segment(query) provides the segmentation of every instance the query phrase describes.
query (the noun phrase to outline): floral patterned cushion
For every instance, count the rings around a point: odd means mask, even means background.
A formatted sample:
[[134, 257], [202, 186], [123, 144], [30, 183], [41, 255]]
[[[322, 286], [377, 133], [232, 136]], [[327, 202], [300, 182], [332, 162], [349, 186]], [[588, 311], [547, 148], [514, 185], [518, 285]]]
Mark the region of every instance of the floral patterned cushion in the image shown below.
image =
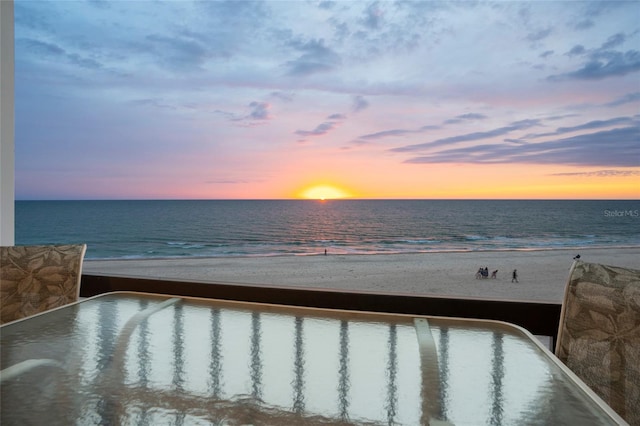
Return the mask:
[[573, 266], [567, 287], [561, 316], [556, 355], [578, 376], [622, 417], [632, 425], [640, 425], [640, 271], [636, 270], [577, 261]]
[[22, 246], [0, 247], [0, 285], [1, 289], [0, 308], [0, 323], [4, 323], [22, 318], [76, 301], [79, 294], [82, 265], [86, 248], [85, 244], [70, 245]]

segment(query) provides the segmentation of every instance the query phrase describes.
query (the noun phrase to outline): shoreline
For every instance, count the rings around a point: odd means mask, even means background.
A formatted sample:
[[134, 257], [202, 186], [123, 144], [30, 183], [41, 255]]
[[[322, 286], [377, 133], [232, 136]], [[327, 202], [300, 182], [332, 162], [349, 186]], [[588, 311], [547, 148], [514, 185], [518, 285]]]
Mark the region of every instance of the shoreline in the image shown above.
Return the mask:
[[[564, 251], [562, 252], [574, 251], [578, 253], [582, 251], [586, 252], [592, 250], [632, 250], [640, 247], [640, 246], [626, 245], [623, 246], [570, 247], [530, 248], [492, 248], [473, 250], [466, 250], [458, 249], [449, 250], [386, 252], [359, 252], [355, 253], [333, 252], [328, 251], [327, 255], [336, 256], [391, 256], [414, 255], [445, 254], [466, 253], [472, 254], [474, 253], [529, 252], [543, 252]], [[268, 258], [291, 257], [302, 257], [325, 256], [324, 252], [318, 251], [319, 252], [301, 253], [246, 254], [220, 255], [205, 255], [199, 256], [195, 255], [185, 256], [168, 256], [148, 257], [144, 256], [128, 257], [97, 257], [95, 258], [85, 257], [85, 261], [94, 261], [98, 262], [107, 261], [132, 261], [192, 259], [221, 259]]]
[[[85, 274], [142, 277], [160, 279], [309, 288], [318, 289], [374, 292], [392, 294], [427, 295], [533, 301], [560, 303], [563, 298], [569, 270], [577, 253], [583, 261], [640, 269], [640, 247], [608, 248], [504, 250], [404, 253], [350, 254], [328, 254], [256, 256], [241, 256], [115, 259], [101, 260], [85, 259], [83, 269]], [[498, 270], [497, 279], [475, 279], [478, 268], [487, 266], [490, 272]], [[511, 283], [511, 274], [514, 268], [518, 270], [518, 283]]]

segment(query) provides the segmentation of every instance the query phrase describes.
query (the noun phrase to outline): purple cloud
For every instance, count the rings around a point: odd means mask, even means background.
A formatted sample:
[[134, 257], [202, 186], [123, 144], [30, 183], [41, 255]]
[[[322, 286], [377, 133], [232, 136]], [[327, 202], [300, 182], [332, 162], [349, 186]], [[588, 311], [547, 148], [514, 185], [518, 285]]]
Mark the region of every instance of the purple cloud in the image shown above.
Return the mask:
[[358, 95], [359, 96], [354, 96], [353, 101], [352, 111], [354, 112], [358, 112], [365, 109], [369, 106], [369, 102], [362, 96]]
[[576, 172], [554, 173], [550, 175], [555, 176], [584, 176], [588, 177], [592, 176], [599, 177], [616, 177], [620, 176], [624, 177], [635, 176], [640, 176], [640, 171], [620, 170], [598, 170], [600, 171], [584, 172]]
[[249, 118], [256, 120], [266, 120], [270, 119], [269, 111], [270, 107], [270, 103], [265, 102], [252, 101], [249, 105], [252, 109], [251, 113], [249, 114]]
[[536, 126], [540, 126], [540, 120], [521, 120], [510, 124], [510, 125], [482, 132], [475, 132], [467, 134], [444, 138], [429, 142], [418, 144], [404, 146], [391, 149], [394, 152], [411, 152], [420, 151], [432, 148], [464, 142], [476, 141], [495, 137], [505, 135], [515, 131], [527, 129]]
[[609, 103], [605, 104], [605, 106], [608, 106], [613, 107], [629, 103], [637, 102], [640, 101], [640, 92], [633, 92], [635, 93], [630, 93], [623, 96]]
[[304, 137], [309, 136], [320, 136], [326, 134], [337, 126], [335, 122], [323, 122], [314, 129], [309, 131], [303, 130], [297, 130], [293, 133]]
[[611, 49], [624, 43], [627, 36], [623, 33], [617, 33], [606, 40], [600, 48], [588, 51], [581, 45], [574, 46], [567, 54], [568, 57], [586, 55], [588, 60], [577, 70], [565, 73], [548, 76], [546, 80], [556, 82], [575, 79], [580, 80], [599, 80], [611, 77], [622, 76], [635, 72], [640, 71], [640, 52], [636, 50], [616, 51]]
[[307, 76], [316, 73], [329, 71], [337, 67], [341, 62], [339, 55], [329, 48], [324, 45], [324, 41], [322, 39], [318, 40], [314, 40], [304, 43], [295, 41], [290, 44], [303, 54], [296, 59], [286, 63], [289, 68], [289, 75], [294, 76]]
[[517, 145], [509, 144], [488, 144], [445, 150], [422, 156], [412, 158], [405, 161], [406, 163], [419, 164], [445, 163], [510, 164], [558, 164], [582, 166], [627, 167], [640, 167], [640, 124], [632, 126], [580, 135], [572, 137], [537, 143], [521, 144]]

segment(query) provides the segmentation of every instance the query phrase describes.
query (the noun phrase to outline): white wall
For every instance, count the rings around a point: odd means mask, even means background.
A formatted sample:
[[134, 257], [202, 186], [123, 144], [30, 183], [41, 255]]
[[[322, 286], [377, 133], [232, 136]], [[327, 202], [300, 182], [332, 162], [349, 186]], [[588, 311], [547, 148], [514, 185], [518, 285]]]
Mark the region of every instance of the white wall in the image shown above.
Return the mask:
[[14, 161], [15, 157], [14, 130], [15, 118], [14, 99], [14, 0], [0, 0], [0, 246], [14, 245], [15, 239], [15, 181], [14, 172], [15, 168]]

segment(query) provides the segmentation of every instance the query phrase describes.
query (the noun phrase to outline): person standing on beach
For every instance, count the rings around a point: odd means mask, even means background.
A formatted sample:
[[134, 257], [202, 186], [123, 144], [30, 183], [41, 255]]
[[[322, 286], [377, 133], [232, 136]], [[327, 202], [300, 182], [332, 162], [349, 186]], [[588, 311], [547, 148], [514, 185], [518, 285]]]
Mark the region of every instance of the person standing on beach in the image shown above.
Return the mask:
[[512, 275], [512, 283], [514, 282], [518, 283], [518, 276], [517, 271], [518, 270], [514, 269]]

